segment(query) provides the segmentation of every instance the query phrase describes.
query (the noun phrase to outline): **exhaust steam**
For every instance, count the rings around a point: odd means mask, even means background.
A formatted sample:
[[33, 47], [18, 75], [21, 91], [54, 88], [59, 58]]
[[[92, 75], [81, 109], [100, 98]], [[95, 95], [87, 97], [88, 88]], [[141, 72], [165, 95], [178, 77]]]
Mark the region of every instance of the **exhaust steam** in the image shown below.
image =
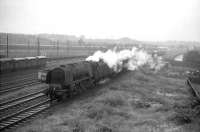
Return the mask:
[[116, 47], [115, 49], [111, 50], [110, 49], [105, 52], [100, 51], [96, 51], [93, 55], [86, 58], [86, 61], [90, 61], [99, 62], [100, 60], [104, 62], [105, 63], [116, 72], [120, 72], [123, 69], [132, 70], [130, 71], [136, 70], [140, 67], [145, 65], [149, 66], [150, 69], [156, 70], [156, 71], [161, 69], [164, 65], [164, 62], [163, 62], [161, 57], [157, 56], [156, 54], [152, 55], [147, 53], [146, 51], [133, 47], [131, 50], [127, 49], [126, 50], [116, 51]]

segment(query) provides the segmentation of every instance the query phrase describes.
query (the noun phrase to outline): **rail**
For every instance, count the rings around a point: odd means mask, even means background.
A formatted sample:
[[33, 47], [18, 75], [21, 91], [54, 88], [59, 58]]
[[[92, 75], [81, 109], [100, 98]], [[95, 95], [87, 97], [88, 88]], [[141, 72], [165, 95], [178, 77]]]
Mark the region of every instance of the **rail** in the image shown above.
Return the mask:
[[[4, 130], [13, 126], [24, 120], [28, 119], [33, 116], [40, 113], [50, 107], [51, 100], [43, 93], [42, 92], [46, 89], [42, 89], [42, 90], [29, 94], [24, 96], [7, 101], [1, 103], [0, 106], [0, 112], [2, 116], [0, 119], [0, 131]], [[24, 105], [24, 104], [28, 104], [26, 108]], [[44, 86], [43, 88], [45, 88]]]
[[189, 87], [191, 88], [192, 92], [192, 94], [200, 100], [200, 95], [196, 89], [192, 84], [189, 78], [188, 78], [186, 82]]
[[0, 95], [5, 93], [10, 92], [24, 88], [26, 88], [26, 87], [38, 84], [39, 84], [41, 83], [37, 80], [30, 80], [32, 81], [25, 82], [21, 84], [12, 86], [13, 87], [9, 87], [7, 86], [8, 87], [3, 87], [3, 89], [0, 89]]

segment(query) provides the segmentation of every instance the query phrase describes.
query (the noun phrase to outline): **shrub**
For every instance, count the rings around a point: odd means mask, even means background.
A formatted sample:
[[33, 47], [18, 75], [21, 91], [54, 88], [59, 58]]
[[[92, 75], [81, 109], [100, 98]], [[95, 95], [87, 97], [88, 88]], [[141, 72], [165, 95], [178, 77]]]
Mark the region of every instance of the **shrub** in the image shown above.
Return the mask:
[[113, 109], [111, 107], [99, 105], [97, 103], [96, 106], [94, 106], [88, 109], [87, 114], [86, 114], [89, 118], [97, 120], [103, 119], [102, 118], [107, 115], [111, 115], [113, 113]]
[[126, 101], [125, 96], [123, 91], [109, 91], [111, 92], [107, 93], [99, 99], [99, 102], [102, 102], [107, 105], [114, 107], [121, 106], [125, 105]]
[[131, 103], [132, 107], [136, 108], [140, 108], [138, 109], [143, 108], [149, 108], [151, 105], [148, 103], [147, 102], [138, 100], [138, 101], [133, 100]]

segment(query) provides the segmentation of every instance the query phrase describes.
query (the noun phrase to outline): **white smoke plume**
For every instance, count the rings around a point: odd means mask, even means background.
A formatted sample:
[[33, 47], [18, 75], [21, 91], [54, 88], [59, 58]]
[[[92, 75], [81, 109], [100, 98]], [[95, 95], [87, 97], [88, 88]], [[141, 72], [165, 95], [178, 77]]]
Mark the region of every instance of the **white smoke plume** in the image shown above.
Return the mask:
[[105, 52], [100, 51], [96, 51], [93, 55], [86, 58], [86, 61], [92, 61], [97, 62], [101, 60], [105, 63], [116, 72], [120, 72], [122, 69], [135, 70], [142, 66], [147, 65], [152, 69], [157, 70], [159, 70], [164, 64], [161, 57], [159, 57], [156, 55], [153, 56], [149, 54], [143, 50], [140, 50], [135, 47], [134, 46], [131, 50], [125, 49], [127, 50], [116, 51], [116, 47], [112, 50], [108, 50]]

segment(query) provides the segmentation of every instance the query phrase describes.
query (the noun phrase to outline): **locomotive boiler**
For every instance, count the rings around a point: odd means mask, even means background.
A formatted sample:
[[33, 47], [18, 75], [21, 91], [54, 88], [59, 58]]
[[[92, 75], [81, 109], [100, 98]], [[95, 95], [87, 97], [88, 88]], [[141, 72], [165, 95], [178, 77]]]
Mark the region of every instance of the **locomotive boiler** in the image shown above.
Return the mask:
[[66, 98], [82, 92], [83, 90], [94, 87], [99, 81], [105, 78], [115, 75], [115, 71], [110, 68], [109, 68], [107, 64], [102, 61], [97, 62], [87, 61], [83, 61], [79, 62], [65, 65], [60, 65], [60, 66], [48, 71], [46, 75], [46, 81], [45, 81], [49, 86], [49, 87], [46, 92], [47, 95], [52, 99], [62, 100]]

